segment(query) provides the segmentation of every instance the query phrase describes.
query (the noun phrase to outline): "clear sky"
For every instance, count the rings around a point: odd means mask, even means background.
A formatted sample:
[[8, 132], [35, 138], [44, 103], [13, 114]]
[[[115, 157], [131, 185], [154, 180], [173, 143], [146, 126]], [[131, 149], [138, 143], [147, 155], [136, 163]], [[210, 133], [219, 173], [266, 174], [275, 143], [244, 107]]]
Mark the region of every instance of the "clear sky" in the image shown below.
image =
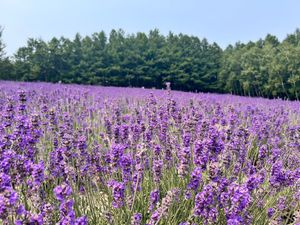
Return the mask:
[[246, 42], [250, 40], [256, 40], [264, 37], [269, 33], [273, 34], [282, 39], [289, 33], [294, 32], [296, 28], [300, 26], [300, 0], [105, 0], [0, 0], [0, 24], [5, 28], [3, 38], [7, 46], [6, 51], [10, 56], [20, 47], [25, 45], [28, 37], [42, 38], [49, 41], [52, 36], [58, 37], [62, 36], [73, 38], [76, 32], [87, 35], [103, 30], [108, 33], [112, 29], [122, 28], [125, 32], [130, 33], [140, 31], [147, 32], [151, 29], [158, 28], [162, 34], [166, 34], [170, 31], [198, 36], [200, 39], [205, 37], [211, 42], [216, 41], [221, 47], [225, 47], [229, 44], [238, 41]]

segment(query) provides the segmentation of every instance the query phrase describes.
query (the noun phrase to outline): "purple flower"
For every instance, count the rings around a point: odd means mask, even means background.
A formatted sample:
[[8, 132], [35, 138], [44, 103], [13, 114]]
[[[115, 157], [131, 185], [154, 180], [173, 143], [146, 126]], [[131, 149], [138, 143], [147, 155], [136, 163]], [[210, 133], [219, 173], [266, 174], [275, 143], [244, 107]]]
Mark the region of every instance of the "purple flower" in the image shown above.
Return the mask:
[[64, 201], [66, 199], [71, 195], [72, 191], [72, 189], [68, 184], [65, 183], [61, 184], [61, 185], [54, 188], [54, 192], [56, 199], [60, 201]]
[[124, 183], [115, 181], [116, 180], [111, 180], [110, 182], [109, 180], [108, 186], [112, 188], [113, 200], [112, 204], [114, 208], [122, 208], [120, 207], [124, 206], [125, 194], [125, 187]]
[[190, 149], [189, 147], [185, 147], [180, 151], [179, 156], [179, 160], [180, 162], [178, 168], [178, 173], [180, 177], [181, 177], [185, 176], [188, 172], [189, 168], [190, 156]]
[[43, 223], [43, 215], [41, 214], [35, 214], [31, 215], [29, 220], [30, 222], [30, 224], [38, 225], [42, 225]]
[[188, 185], [188, 189], [190, 189], [196, 191], [197, 191], [198, 187], [199, 187], [200, 183], [202, 180], [202, 171], [200, 167], [196, 167], [193, 171], [191, 175], [190, 181]]
[[243, 225], [242, 221], [241, 221], [240, 217], [235, 217], [231, 218], [227, 220], [227, 225]]
[[206, 169], [206, 165], [208, 161], [208, 155], [205, 148], [204, 147], [204, 143], [199, 141], [197, 142], [196, 143], [194, 149], [194, 162], [196, 166], [201, 168], [205, 170]]
[[151, 191], [150, 196], [150, 204], [149, 211], [153, 211], [153, 210], [156, 206], [156, 205], [160, 198], [160, 193], [158, 189], [157, 189], [153, 191]]
[[158, 145], [156, 145], [154, 149], [154, 154], [157, 159], [158, 157], [159, 156], [161, 151], [161, 147]]
[[286, 203], [286, 198], [284, 197], [280, 197], [277, 202], [277, 208], [281, 211], [285, 210], [287, 206]]
[[117, 168], [120, 164], [120, 161], [125, 149], [125, 147], [124, 146], [120, 144], [117, 144], [112, 146], [111, 155], [111, 160], [112, 166], [113, 168]]
[[185, 133], [183, 139], [184, 147], [189, 147], [190, 146], [191, 138], [191, 137], [190, 133], [186, 133], [186, 135]]
[[179, 194], [180, 194], [180, 190], [178, 189], [173, 189], [168, 191], [166, 196], [162, 199], [162, 202], [159, 208], [158, 208], [152, 213], [150, 221], [150, 224], [156, 224], [161, 218], [166, 216], [168, 215], [168, 211], [171, 206], [177, 199]]
[[11, 186], [11, 179], [9, 175], [8, 177], [8, 175], [4, 173], [0, 173], [0, 190], [2, 190], [6, 188]]
[[253, 174], [255, 175], [250, 176], [246, 182], [247, 187], [250, 192], [259, 187], [259, 185], [261, 185], [262, 184], [264, 180], [262, 176], [257, 174]]
[[[207, 221], [210, 219], [213, 219], [211, 215], [212, 215], [216, 214], [215, 210], [216, 198], [215, 200], [216, 194], [213, 188], [209, 183], [208, 185], [204, 186], [203, 191], [198, 193], [195, 198], [195, 202], [194, 213], [195, 216], [202, 217]], [[210, 221], [213, 222], [215, 221]]]
[[153, 169], [154, 182], [158, 183], [160, 182], [161, 172], [162, 174], [163, 161], [161, 160], [154, 160], [153, 162], [153, 166], [152, 171]]
[[140, 213], [137, 213], [133, 214], [131, 222], [131, 225], [140, 225], [142, 220], [142, 214]]
[[281, 161], [278, 161], [272, 165], [272, 168], [270, 180], [270, 184], [275, 187], [280, 187], [281, 185], [284, 186], [286, 181], [285, 170], [284, 172], [283, 166]]
[[86, 216], [82, 216], [82, 217], [77, 218], [75, 222], [75, 225], [87, 225], [88, 224], [88, 220]]
[[72, 200], [67, 200], [62, 202], [59, 209], [60, 209], [60, 220], [59, 224], [69, 224], [67, 223], [74, 224], [75, 222], [75, 213], [73, 209], [74, 201]]
[[158, 220], [159, 222], [160, 216], [160, 215], [158, 211], [154, 211], [151, 215], [150, 221], [150, 225], [153, 225], [157, 224]]
[[26, 212], [25, 207], [22, 205], [21, 205], [17, 208], [16, 213], [16, 214], [20, 216], [25, 214]]
[[84, 136], [80, 136], [78, 140], [78, 144], [76, 145], [78, 145], [78, 149], [81, 150], [87, 149], [86, 148], [87, 146], [86, 141], [86, 137]]
[[10, 187], [8, 187], [0, 193], [0, 219], [4, 220], [8, 218], [9, 214], [8, 213], [12, 208], [16, 207], [16, 204], [19, 199], [17, 192], [16, 192]]
[[[103, 223], [114, 224], [131, 223], [135, 225], [147, 223], [151, 225], [181, 222], [180, 225], [225, 223], [247, 225], [254, 223], [268, 224], [274, 221], [281, 223], [289, 222], [285, 213], [295, 217], [293, 223], [299, 223], [300, 213], [294, 212], [300, 199], [300, 161], [299, 156], [300, 136], [299, 115], [300, 111], [299, 102], [295, 101], [270, 100], [223, 95], [156, 90], [147, 98], [150, 92], [146, 89], [122, 88], [36, 83], [17, 83], [0, 81], [0, 221], [4, 224], [37, 224], [82, 225]], [[94, 198], [98, 192], [103, 192], [108, 207], [97, 209], [97, 204], [85, 205], [87, 198]], [[265, 210], [266, 215], [252, 220], [253, 212]], [[89, 213], [87, 218], [81, 213], [98, 211], [99, 216]], [[180, 211], [185, 205], [194, 209], [184, 212]], [[174, 187], [182, 187], [182, 190], [170, 189]], [[277, 195], [277, 202], [272, 202]]]
[[19, 197], [18, 193], [14, 191], [11, 189], [8, 191], [10, 192], [9, 199], [9, 204], [12, 205], [13, 205], [18, 201]]
[[36, 185], [40, 185], [44, 180], [44, 162], [42, 161], [38, 164], [34, 164], [33, 166], [32, 175], [34, 180], [34, 184]]
[[16, 220], [14, 224], [15, 225], [23, 225], [23, 221], [21, 220]]
[[123, 182], [126, 183], [131, 181], [132, 179], [132, 159], [130, 155], [123, 155], [121, 158], [120, 162], [120, 166], [122, 170]]
[[260, 147], [259, 152], [259, 156], [258, 154], [259, 159], [263, 159], [266, 158], [268, 151], [267, 147], [268, 146], [264, 145]]
[[267, 212], [269, 218], [273, 218], [271, 217], [273, 216], [275, 212], [274, 208], [269, 208]]
[[[246, 217], [242, 218], [241, 216], [244, 215], [246, 216], [247, 209], [250, 205], [251, 201], [251, 197], [250, 193], [248, 189], [245, 185], [239, 185], [235, 183], [233, 183], [228, 186], [227, 198], [221, 197], [221, 199], [223, 199], [222, 203], [225, 207], [225, 209], [226, 217], [231, 219], [236, 218], [232, 221], [235, 221], [237, 217], [241, 223], [241, 221], [246, 224], [248, 224], [245, 222], [249, 220], [250, 219]], [[222, 195], [224, 196], [223, 192]]]
[[221, 177], [222, 173], [222, 172], [219, 168], [219, 163], [215, 162], [214, 162], [210, 164], [209, 167], [208, 171], [209, 173], [209, 177], [212, 181], [216, 181]]

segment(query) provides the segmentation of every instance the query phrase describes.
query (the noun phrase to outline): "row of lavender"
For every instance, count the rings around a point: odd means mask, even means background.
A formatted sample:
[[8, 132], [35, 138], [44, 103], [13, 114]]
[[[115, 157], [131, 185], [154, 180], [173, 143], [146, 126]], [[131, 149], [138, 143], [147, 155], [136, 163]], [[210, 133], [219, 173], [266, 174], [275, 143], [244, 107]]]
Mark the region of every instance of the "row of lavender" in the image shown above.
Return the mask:
[[183, 225], [202, 224], [300, 224], [300, 103], [278, 100], [271, 100], [223, 95], [196, 94], [171, 91], [100, 87], [36, 83], [22, 83], [0, 82], [0, 220], [5, 224], [151, 224], [179, 224]]

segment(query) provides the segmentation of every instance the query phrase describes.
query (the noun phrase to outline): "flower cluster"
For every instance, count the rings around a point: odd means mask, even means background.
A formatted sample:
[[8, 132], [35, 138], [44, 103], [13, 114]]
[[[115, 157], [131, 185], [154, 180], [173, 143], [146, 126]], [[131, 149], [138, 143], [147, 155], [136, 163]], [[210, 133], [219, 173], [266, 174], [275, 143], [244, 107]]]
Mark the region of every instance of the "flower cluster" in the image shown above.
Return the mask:
[[300, 198], [300, 125], [300, 102], [296, 101], [271, 100], [224, 95], [176, 92], [171, 90], [157, 90], [53, 84], [6, 82], [0, 81], [0, 224], [46, 224], [76, 225], [95, 224], [124, 224], [141, 225], [178, 224], [185, 225], [208, 224], [299, 224]]

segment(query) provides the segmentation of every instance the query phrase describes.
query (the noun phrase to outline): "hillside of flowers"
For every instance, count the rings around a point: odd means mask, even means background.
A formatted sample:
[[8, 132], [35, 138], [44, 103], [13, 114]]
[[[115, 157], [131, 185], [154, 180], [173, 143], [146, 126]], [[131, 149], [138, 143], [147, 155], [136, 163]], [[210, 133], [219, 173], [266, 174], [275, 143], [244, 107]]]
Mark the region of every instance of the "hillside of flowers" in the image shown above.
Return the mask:
[[38, 224], [83, 225], [87, 224], [136, 225], [188, 225], [209, 224], [228, 225], [300, 224], [300, 102], [240, 97], [229, 95], [200, 94], [161, 90], [157, 90], [37, 83], [0, 82], [0, 223], [5, 225]]

